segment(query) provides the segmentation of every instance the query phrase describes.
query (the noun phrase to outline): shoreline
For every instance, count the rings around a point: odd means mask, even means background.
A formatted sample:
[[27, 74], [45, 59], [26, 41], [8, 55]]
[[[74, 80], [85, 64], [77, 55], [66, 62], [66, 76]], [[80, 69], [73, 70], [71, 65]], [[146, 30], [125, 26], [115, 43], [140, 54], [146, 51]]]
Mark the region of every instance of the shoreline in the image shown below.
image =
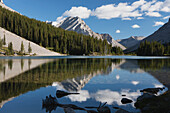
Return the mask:
[[48, 55], [50, 54], [46, 55], [44, 53], [44, 55], [28, 56], [0, 56], [0, 59], [49, 59], [64, 58], [74, 58], [72, 59], [77, 58], [81, 59], [86, 58], [103, 58], [118, 59], [170, 59], [170, 57], [164, 56], [148, 56], [150, 57], [146, 56], [125, 56], [127, 55], [119, 56], [114, 56], [116, 55], [112, 56], [86, 56], [70, 55], [63, 55], [65, 54], [61, 55]]

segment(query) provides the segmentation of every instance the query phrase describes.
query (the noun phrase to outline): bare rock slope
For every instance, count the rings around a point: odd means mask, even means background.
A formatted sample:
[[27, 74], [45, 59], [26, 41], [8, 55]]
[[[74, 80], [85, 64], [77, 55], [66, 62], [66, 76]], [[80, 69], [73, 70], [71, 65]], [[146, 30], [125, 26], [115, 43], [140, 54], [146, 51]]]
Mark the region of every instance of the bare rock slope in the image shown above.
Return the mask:
[[119, 47], [123, 50], [125, 50], [127, 48], [125, 47], [116, 41], [108, 34], [101, 34], [102, 38], [107, 40], [110, 45], [111, 43], [112, 47]]
[[28, 52], [28, 44], [30, 43], [32, 50], [32, 54], [35, 53], [37, 54], [35, 55], [42, 56], [56, 56], [61, 55], [61, 54], [54, 52], [51, 51], [46, 49], [46, 48], [40, 46], [32, 42], [25, 39], [10, 32], [0, 27], [0, 38], [3, 38], [5, 33], [6, 41], [6, 46], [5, 44], [6, 48], [11, 41], [13, 45], [13, 49], [17, 51], [20, 51], [22, 41], [24, 45], [25, 52]]

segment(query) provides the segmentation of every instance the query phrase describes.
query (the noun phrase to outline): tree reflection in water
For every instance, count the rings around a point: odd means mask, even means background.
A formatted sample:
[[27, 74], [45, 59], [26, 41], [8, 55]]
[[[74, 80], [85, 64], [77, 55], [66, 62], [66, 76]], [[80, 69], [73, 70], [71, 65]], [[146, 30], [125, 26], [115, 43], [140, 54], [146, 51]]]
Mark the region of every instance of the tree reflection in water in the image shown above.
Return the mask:
[[[169, 59], [141, 60], [132, 60], [110, 59], [55, 59], [46, 63], [40, 65], [36, 67], [31, 69], [30, 65], [34, 64], [34, 61], [30, 59], [25, 63], [23, 58], [22, 60], [20, 60], [21, 66], [20, 64], [20, 69], [24, 70], [24, 66], [28, 66], [29, 68], [30, 69], [12, 78], [0, 83], [0, 103], [4, 100], [8, 100], [10, 98], [15, 97], [21, 94], [38, 89], [41, 87], [45, 87], [54, 83], [57, 82], [64, 84], [66, 84], [65, 80], [74, 78], [77, 80], [76, 78], [81, 78], [82, 76], [94, 74], [93, 75], [101, 74], [106, 75], [110, 73], [112, 71], [113, 65], [117, 65], [121, 69], [127, 69], [120, 66], [128, 62], [134, 63], [132, 62], [134, 61], [138, 63], [134, 65], [136, 66], [134, 67], [140, 67], [138, 68], [144, 70], [152, 75], [162, 82], [167, 87], [170, 83], [168, 82], [170, 77], [169, 71], [164, 71], [164, 69], [169, 69], [170, 65], [170, 61]], [[8, 66], [11, 71], [14, 67], [14, 61], [12, 60], [7, 60], [7, 62], [3, 60], [0, 60], [0, 72], [4, 75], [6, 74], [5, 70], [7, 70], [6, 66]], [[163, 76], [156, 76], [161, 72]], [[138, 84], [138, 82], [133, 81], [134, 84]], [[121, 78], [119, 77], [117, 75], [117, 78]], [[123, 60], [123, 64], [121, 64], [122, 62]], [[53, 109], [55, 108], [51, 108], [49, 109]]]

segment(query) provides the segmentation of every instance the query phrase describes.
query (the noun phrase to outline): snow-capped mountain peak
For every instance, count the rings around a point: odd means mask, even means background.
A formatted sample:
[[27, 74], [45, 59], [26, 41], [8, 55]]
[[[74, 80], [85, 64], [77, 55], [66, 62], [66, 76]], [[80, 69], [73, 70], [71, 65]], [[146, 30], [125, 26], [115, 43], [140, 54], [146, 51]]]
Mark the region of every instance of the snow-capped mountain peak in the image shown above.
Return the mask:
[[52, 24], [53, 26], [60, 27], [66, 30], [70, 31], [74, 31], [80, 34], [88, 35], [89, 36], [99, 39], [103, 40], [106, 39], [108, 43], [112, 45], [112, 47], [117, 46], [123, 49], [124, 51], [126, 48], [117, 42], [108, 34], [100, 34], [96, 33], [93, 31], [91, 29], [80, 17], [68, 17], [64, 19], [64, 20], [57, 24], [56, 22], [48, 22], [48, 24]]
[[53, 25], [57, 27], [60, 27], [66, 30], [72, 31], [76, 31], [78, 33], [86, 35], [89, 35], [99, 39], [102, 39], [102, 37], [98, 34], [92, 31], [88, 25], [79, 17], [68, 17], [66, 18], [58, 24], [56, 25], [52, 22], [52, 26]]

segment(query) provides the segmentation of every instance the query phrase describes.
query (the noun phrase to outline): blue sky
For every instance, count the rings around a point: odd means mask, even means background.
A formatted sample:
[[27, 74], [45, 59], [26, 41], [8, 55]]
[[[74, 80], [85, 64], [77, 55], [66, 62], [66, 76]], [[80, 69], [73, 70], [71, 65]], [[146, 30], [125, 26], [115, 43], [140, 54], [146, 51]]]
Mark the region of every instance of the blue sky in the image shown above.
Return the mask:
[[168, 16], [170, 16], [170, 0], [114, 0], [4, 0], [4, 3], [8, 6], [24, 15], [28, 16], [28, 17], [43, 21], [57, 21], [58, 22], [68, 16], [78, 16], [82, 18], [92, 30], [98, 33], [109, 33], [114, 39], [118, 39], [127, 38], [131, 36], [147, 36], [151, 34], [168, 21]]

